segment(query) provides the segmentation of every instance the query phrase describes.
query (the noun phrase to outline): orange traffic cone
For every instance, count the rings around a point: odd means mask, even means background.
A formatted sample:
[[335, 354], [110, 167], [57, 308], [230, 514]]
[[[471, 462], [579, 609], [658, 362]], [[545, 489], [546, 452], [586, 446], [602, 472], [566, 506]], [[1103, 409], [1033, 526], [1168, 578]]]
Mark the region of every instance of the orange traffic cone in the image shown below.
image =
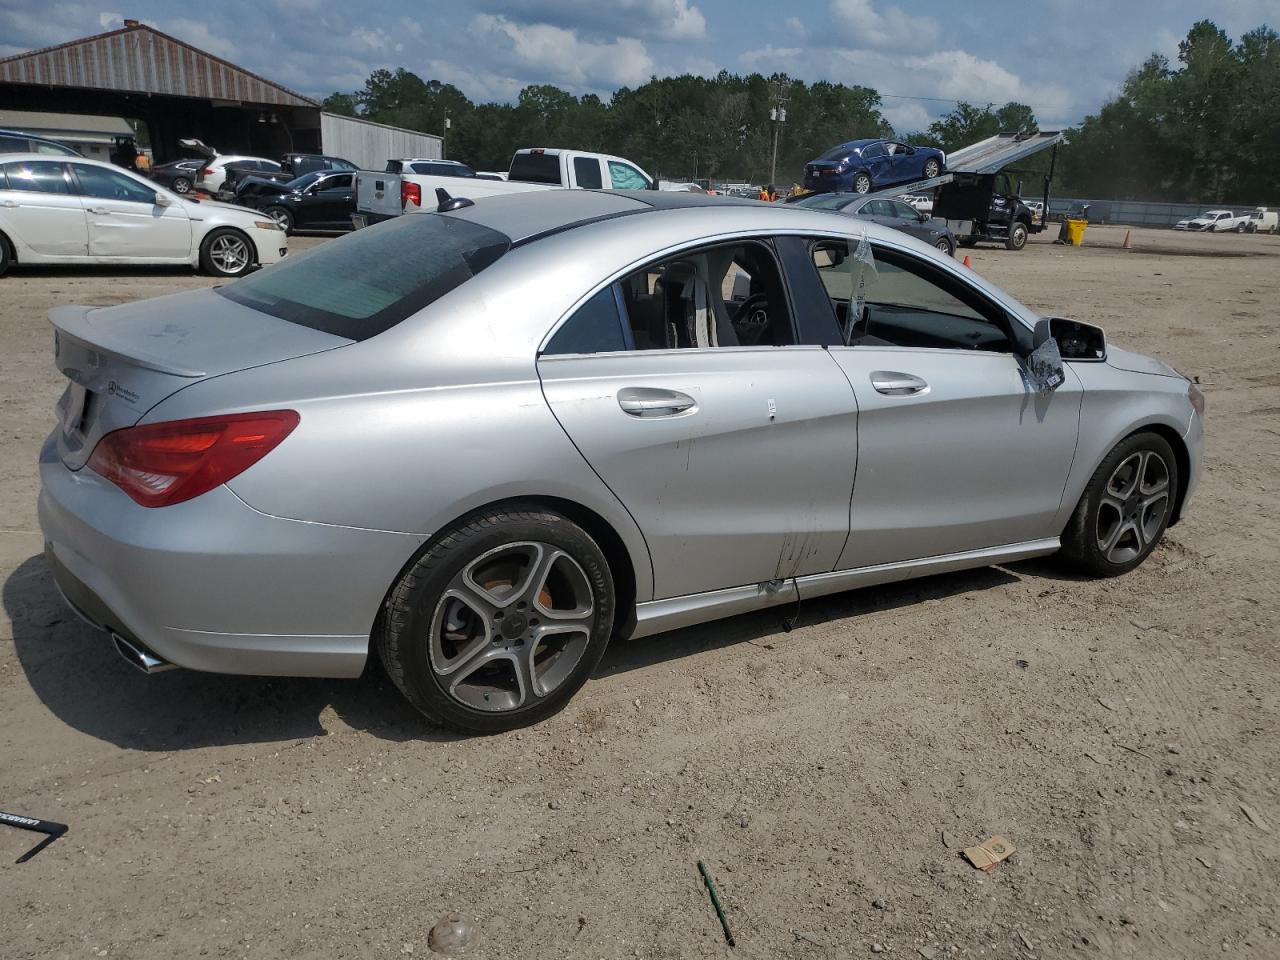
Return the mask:
[[970, 255], [965, 255], [963, 262], [963, 265], [966, 269], [971, 267], [970, 259]]
[[1123, 242], [1122, 249], [1128, 250], [1132, 250], [1131, 231], [1126, 230], [1126, 234]]

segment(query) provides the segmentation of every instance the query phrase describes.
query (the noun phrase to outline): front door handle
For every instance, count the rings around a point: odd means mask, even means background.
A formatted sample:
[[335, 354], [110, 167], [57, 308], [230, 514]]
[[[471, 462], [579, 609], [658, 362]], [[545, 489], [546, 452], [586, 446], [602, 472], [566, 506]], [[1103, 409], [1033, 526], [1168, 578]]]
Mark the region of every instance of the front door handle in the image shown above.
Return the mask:
[[882, 394], [892, 396], [908, 396], [924, 394], [928, 389], [928, 383], [921, 378], [910, 374], [894, 371], [873, 371], [870, 375], [871, 382], [875, 390]]
[[678, 391], [664, 389], [643, 387], [627, 387], [619, 391], [617, 395], [618, 404], [624, 412], [634, 417], [643, 418], [671, 417], [696, 411], [696, 402], [694, 398]]
[[15, 201], [6, 199], [0, 205], [7, 208], [16, 208], [19, 204]]
[[98, 215], [105, 215], [110, 214], [110, 210], [106, 208], [95, 207], [87, 208], [87, 212]]

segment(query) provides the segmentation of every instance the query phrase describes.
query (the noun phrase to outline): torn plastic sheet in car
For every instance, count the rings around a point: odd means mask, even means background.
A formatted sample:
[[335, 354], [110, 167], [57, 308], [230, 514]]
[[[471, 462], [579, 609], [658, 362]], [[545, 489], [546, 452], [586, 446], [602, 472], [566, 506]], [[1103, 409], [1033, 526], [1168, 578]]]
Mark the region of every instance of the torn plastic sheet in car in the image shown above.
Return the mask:
[[1048, 393], [1060, 386], [1064, 380], [1063, 360], [1056, 340], [1049, 337], [1029, 354], [1027, 360], [1028, 378], [1040, 394]]
[[853, 250], [852, 256], [846, 259], [851, 275], [852, 284], [847, 326], [845, 332], [845, 346], [850, 345], [854, 330], [865, 309], [867, 288], [872, 278], [878, 276], [871, 247], [864, 232], [859, 238]]

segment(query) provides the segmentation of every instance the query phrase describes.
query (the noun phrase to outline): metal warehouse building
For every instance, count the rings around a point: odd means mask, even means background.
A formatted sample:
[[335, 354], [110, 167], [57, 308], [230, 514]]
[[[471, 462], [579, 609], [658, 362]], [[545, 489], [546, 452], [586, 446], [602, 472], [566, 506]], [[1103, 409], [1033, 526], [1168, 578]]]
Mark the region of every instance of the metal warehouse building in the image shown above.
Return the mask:
[[274, 158], [291, 151], [323, 153], [344, 157], [362, 167], [381, 169], [388, 159], [411, 156], [428, 158], [441, 156], [440, 137], [325, 113], [316, 101], [136, 21], [126, 19], [123, 29], [0, 59], [0, 109], [135, 119], [146, 124], [158, 163], [178, 157], [178, 139], [197, 138], [224, 154], [238, 153]]

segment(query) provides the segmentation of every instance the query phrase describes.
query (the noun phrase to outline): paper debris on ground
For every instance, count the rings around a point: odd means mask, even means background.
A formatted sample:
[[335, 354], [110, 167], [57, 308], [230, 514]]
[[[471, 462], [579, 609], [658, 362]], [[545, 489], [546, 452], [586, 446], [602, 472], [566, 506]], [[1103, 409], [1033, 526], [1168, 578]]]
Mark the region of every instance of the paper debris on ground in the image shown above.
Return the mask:
[[1242, 801], [1239, 805], [1241, 810], [1249, 821], [1256, 827], [1265, 832], [1270, 832], [1270, 826], [1266, 820], [1256, 810]]
[[1016, 851], [1016, 847], [1006, 838], [1002, 836], [995, 836], [980, 844], [963, 850], [963, 855], [975, 868], [985, 871], [990, 871], [998, 864]]

